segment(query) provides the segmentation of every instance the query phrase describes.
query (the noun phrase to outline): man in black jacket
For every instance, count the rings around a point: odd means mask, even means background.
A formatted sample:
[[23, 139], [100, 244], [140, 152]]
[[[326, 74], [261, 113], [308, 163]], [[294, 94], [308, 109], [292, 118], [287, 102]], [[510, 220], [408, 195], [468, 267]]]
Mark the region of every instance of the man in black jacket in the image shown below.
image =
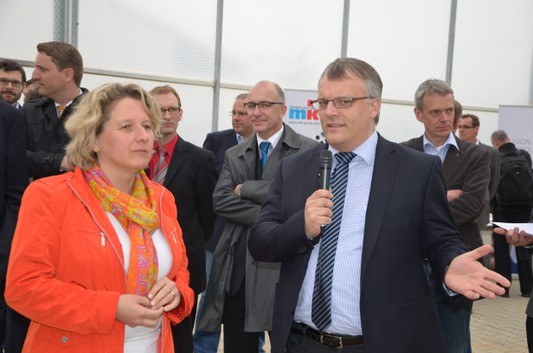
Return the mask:
[[6, 319], [6, 309], [3, 295], [4, 291], [7, 266], [10, 249], [22, 195], [28, 183], [27, 169], [25, 155], [26, 141], [25, 143], [24, 121], [19, 111], [5, 102], [0, 101], [0, 141], [3, 141], [0, 145], [0, 344], [4, 342]]
[[57, 174], [73, 169], [66, 157], [64, 148], [69, 139], [64, 128], [64, 123], [73, 110], [81, 95], [88, 90], [80, 88], [83, 71], [83, 60], [77, 49], [68, 43], [57, 42], [38, 43], [37, 48], [38, 52], [35, 61], [35, 69], [31, 78], [39, 83], [39, 93], [43, 98], [25, 104], [23, 110], [27, 125], [27, 153], [29, 176], [34, 179]]
[[[506, 184], [504, 182], [498, 189], [492, 202], [493, 212], [493, 221], [516, 223], [527, 223], [531, 214], [533, 206], [531, 202], [522, 203], [515, 199], [516, 204], [510, 204], [500, 199], [502, 191]], [[524, 297], [529, 297], [531, 293], [533, 284], [532, 257], [528, 250], [518, 245], [515, 249], [517, 258], [517, 268], [519, 279], [521, 295]], [[531, 171], [532, 163], [531, 156], [527, 151], [517, 149], [515, 145], [511, 143], [509, 138], [505, 131], [501, 130], [497, 130], [492, 133], [491, 138], [493, 146], [499, 150], [502, 168], [501, 172], [505, 172], [503, 167], [506, 155], [521, 155]], [[509, 246], [505, 238], [498, 234], [493, 233], [495, 271], [511, 281], [511, 261], [509, 251]], [[505, 297], [509, 297], [509, 289], [506, 289]], [[501, 178], [506, 177], [501, 173]]]
[[[423, 82], [418, 88], [415, 94], [415, 107], [414, 112], [417, 119], [424, 124], [424, 135], [412, 139], [402, 144], [427, 154], [436, 155], [441, 159], [447, 194], [447, 200], [453, 219], [468, 250], [472, 250], [484, 244], [476, 222], [482, 210], [483, 202], [490, 180], [490, 153], [469, 142], [460, 140], [452, 133], [454, 114], [454, 100], [453, 91], [445, 81], [431, 79]], [[439, 281], [433, 276], [428, 276], [433, 287], [435, 300], [449, 353], [464, 353], [469, 351], [470, 343], [470, 332], [469, 327], [472, 302], [461, 296], [449, 296]], [[428, 265], [426, 269], [431, 273]]]
[[[178, 222], [182, 230], [188, 261], [188, 269], [190, 273], [190, 286], [197, 297], [205, 289], [206, 283], [205, 258], [205, 243], [211, 235], [213, 231], [215, 217], [212, 198], [217, 179], [217, 171], [213, 153], [190, 143], [177, 133], [178, 126], [183, 116], [181, 99], [175, 89], [168, 85], [156, 87], [150, 91], [158, 103], [163, 116], [160, 130], [162, 137], [156, 141], [154, 148], [156, 151], [149, 164], [149, 175], [151, 179], [164, 185], [174, 196], [178, 212]], [[174, 353], [193, 353], [193, 330], [196, 308], [196, 303], [190, 315], [178, 324], [172, 327], [172, 333], [174, 341]]]

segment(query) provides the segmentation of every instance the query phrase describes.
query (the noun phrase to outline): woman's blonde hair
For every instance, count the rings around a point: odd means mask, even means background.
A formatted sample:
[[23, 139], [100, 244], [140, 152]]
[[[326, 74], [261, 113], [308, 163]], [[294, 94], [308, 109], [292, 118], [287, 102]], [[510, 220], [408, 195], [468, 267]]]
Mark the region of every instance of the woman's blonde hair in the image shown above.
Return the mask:
[[127, 98], [131, 98], [140, 101], [147, 113], [151, 123], [152, 130], [156, 134], [155, 138], [157, 139], [160, 126], [161, 116], [161, 112], [156, 100], [142, 88], [135, 84], [122, 85], [117, 83], [104, 85], [86, 94], [78, 103], [73, 113], [67, 120], [65, 124], [65, 128], [71, 139], [70, 143], [66, 147], [66, 153], [69, 163], [82, 169], [89, 169], [97, 164], [97, 156], [93, 149], [96, 143], [96, 139], [102, 131], [104, 124], [110, 119], [110, 113], [118, 101]]

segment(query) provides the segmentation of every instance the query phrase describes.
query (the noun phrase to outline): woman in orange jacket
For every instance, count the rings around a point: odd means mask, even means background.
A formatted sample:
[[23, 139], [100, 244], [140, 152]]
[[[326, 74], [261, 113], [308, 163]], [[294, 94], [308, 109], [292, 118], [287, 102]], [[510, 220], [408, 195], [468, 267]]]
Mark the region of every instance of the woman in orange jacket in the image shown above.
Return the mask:
[[160, 123], [160, 113], [156, 102], [138, 85], [105, 85], [86, 95], [66, 123], [66, 129], [72, 139], [67, 148], [67, 158], [74, 171], [32, 182], [24, 195], [10, 258], [5, 295], [8, 305], [31, 320], [23, 352], [49, 352], [170, 353], [173, 349], [170, 324], [179, 322], [190, 313], [193, 303], [193, 292], [189, 287], [186, 253], [172, 195], [160, 185], [148, 180], [143, 170], [151, 158], [155, 135]]

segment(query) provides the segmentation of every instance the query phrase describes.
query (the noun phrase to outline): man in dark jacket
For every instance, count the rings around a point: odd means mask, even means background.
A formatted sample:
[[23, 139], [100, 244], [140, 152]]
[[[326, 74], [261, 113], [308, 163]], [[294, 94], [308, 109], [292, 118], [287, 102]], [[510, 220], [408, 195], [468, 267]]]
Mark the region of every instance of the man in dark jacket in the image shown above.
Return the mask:
[[24, 121], [19, 111], [5, 102], [0, 101], [0, 141], [3, 141], [0, 145], [0, 343], [4, 342], [6, 321], [6, 309], [3, 295], [5, 286], [6, 272], [10, 249], [22, 195], [28, 183], [27, 169], [25, 155], [26, 144], [25, 140]]
[[39, 93], [43, 98], [24, 104], [23, 110], [27, 125], [27, 153], [29, 176], [34, 179], [57, 174], [73, 169], [66, 157], [64, 148], [69, 139], [64, 128], [64, 123], [73, 110], [80, 97], [87, 90], [80, 88], [83, 71], [83, 60], [77, 49], [68, 43], [57, 42], [38, 43], [37, 48], [38, 52], [35, 61], [35, 68], [31, 78], [39, 83]]
[[[176, 90], [168, 85], [156, 87], [150, 91], [158, 103], [163, 117], [160, 130], [162, 137], [156, 141], [154, 148], [156, 152], [149, 163], [149, 177], [163, 185], [174, 195], [178, 212], [178, 221], [182, 230], [188, 259], [188, 269], [190, 273], [190, 286], [197, 297], [205, 288], [206, 283], [205, 256], [205, 243], [212, 233], [214, 224], [215, 216], [213, 209], [212, 197], [217, 178], [214, 154], [187, 141], [177, 133], [178, 126], [183, 116], [182, 102]], [[196, 303], [191, 314], [178, 324], [172, 327], [172, 333], [174, 341], [174, 353], [193, 353], [193, 330], [196, 308]]]
[[[490, 179], [490, 156], [489, 152], [471, 143], [460, 140], [452, 133], [454, 114], [454, 100], [453, 91], [445, 81], [432, 79], [422, 82], [415, 93], [415, 107], [414, 111], [417, 119], [424, 124], [424, 135], [405, 142], [404, 145], [429, 154], [438, 156], [442, 162], [442, 168], [446, 185], [448, 205], [463, 240], [468, 250], [472, 250], [484, 244], [476, 223], [482, 210], [483, 203]], [[435, 299], [449, 353], [466, 353], [470, 346], [470, 332], [469, 328], [472, 305], [471, 301], [461, 296], [449, 296], [439, 281], [433, 276], [428, 276], [433, 286]], [[429, 266], [426, 268], [430, 274]]]
[[[513, 205], [507, 205], [498, 198], [501, 193], [500, 186], [492, 202], [493, 210], [493, 221], [516, 223], [527, 223], [531, 214], [533, 204], [521, 204], [518, 202]], [[515, 247], [517, 259], [517, 267], [519, 279], [521, 295], [524, 297], [529, 297], [531, 293], [533, 284], [532, 257], [528, 250], [520, 246]], [[495, 271], [511, 281], [511, 261], [509, 251], [509, 246], [505, 238], [498, 234], [492, 234], [494, 248]], [[491, 138], [493, 146], [499, 151], [502, 165], [503, 166], [505, 155], [514, 154], [522, 154], [531, 171], [532, 163], [531, 156], [527, 151], [517, 149], [515, 145], [511, 143], [509, 138], [505, 131], [498, 130], [492, 133]], [[509, 291], [507, 288], [505, 296], [509, 297]]]

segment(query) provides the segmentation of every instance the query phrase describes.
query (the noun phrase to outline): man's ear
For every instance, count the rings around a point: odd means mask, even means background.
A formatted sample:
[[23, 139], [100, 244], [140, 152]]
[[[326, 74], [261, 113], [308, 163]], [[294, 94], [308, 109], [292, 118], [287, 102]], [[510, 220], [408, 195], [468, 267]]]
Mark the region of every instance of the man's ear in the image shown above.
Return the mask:
[[63, 73], [65, 77], [65, 81], [70, 81], [74, 80], [74, 69], [70, 68], [66, 68], [61, 72]]
[[417, 120], [421, 122], [423, 122], [422, 117], [422, 113], [416, 106], [414, 109], [414, 113]]

